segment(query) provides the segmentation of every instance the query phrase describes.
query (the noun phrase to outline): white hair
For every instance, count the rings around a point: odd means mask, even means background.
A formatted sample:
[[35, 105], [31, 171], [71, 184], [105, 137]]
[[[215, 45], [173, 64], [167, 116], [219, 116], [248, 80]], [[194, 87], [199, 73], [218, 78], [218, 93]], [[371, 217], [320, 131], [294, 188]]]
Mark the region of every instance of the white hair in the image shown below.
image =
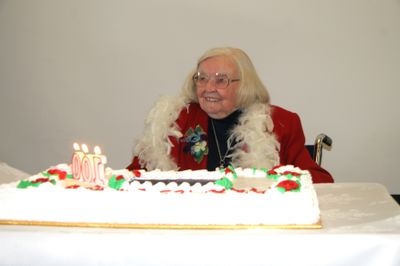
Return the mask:
[[265, 103], [269, 103], [270, 99], [268, 91], [260, 79], [253, 64], [247, 54], [241, 49], [229, 47], [222, 47], [220, 48], [214, 48], [207, 51], [199, 58], [195, 69], [190, 72], [184, 82], [181, 93], [183, 97], [193, 102], [198, 102], [195, 83], [193, 81], [194, 74], [198, 72], [198, 68], [201, 63], [207, 59], [220, 56], [227, 57], [233, 61], [238, 69], [240, 81], [240, 83], [237, 94], [237, 100], [236, 104], [238, 108], [245, 108], [256, 102]]

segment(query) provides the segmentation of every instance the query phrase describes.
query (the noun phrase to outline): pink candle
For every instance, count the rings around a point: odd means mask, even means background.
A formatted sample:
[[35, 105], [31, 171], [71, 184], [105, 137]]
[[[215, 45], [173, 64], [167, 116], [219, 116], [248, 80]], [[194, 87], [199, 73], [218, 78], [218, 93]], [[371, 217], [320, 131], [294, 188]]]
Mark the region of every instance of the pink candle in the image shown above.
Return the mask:
[[80, 147], [78, 143], [74, 143], [73, 146], [73, 147], [75, 151], [73, 154], [72, 159], [72, 165], [71, 167], [72, 173], [75, 179], [79, 180], [81, 176], [81, 163], [85, 155], [81, 150], [80, 152]]
[[107, 162], [106, 156], [105, 155], [101, 155], [101, 151], [100, 147], [96, 146], [94, 148], [93, 162], [94, 178], [95, 178], [94, 183], [104, 185], [106, 185], [105, 172], [105, 167], [104, 167]]
[[74, 147], [75, 151], [72, 158], [72, 173], [75, 179], [87, 183], [96, 185], [105, 186], [106, 185], [105, 172], [105, 168], [104, 166], [107, 161], [106, 156], [101, 155], [101, 150], [97, 145], [94, 149], [94, 154], [88, 153], [88, 147], [84, 144], [81, 145], [82, 150], [81, 152], [78, 144], [74, 143]]

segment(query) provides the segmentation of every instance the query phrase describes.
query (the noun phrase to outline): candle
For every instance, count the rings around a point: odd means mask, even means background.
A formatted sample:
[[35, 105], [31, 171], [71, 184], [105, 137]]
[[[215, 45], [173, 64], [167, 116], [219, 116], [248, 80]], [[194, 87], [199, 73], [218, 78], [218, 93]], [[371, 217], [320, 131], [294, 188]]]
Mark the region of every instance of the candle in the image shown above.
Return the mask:
[[75, 142], [73, 146], [75, 150], [72, 159], [72, 173], [74, 178], [85, 183], [96, 185], [104, 186], [106, 185], [105, 174], [105, 168], [104, 166], [107, 160], [105, 155], [101, 155], [101, 151], [99, 147], [95, 146], [93, 154], [89, 153], [89, 150], [86, 144], [82, 144], [81, 146]]
[[75, 179], [79, 180], [81, 176], [81, 163], [84, 156], [84, 154], [81, 150], [80, 152], [80, 146], [78, 143], [74, 143], [73, 146], [73, 147], [75, 151], [73, 154], [72, 159], [72, 165], [71, 167], [72, 173]]
[[86, 144], [82, 144], [82, 149], [84, 153], [88, 153], [88, 148]]
[[95, 178], [94, 183], [99, 184], [105, 185], [105, 167], [104, 167], [107, 162], [106, 156], [105, 155], [101, 155], [101, 150], [99, 146], [95, 146], [94, 149], [93, 162], [94, 176]]

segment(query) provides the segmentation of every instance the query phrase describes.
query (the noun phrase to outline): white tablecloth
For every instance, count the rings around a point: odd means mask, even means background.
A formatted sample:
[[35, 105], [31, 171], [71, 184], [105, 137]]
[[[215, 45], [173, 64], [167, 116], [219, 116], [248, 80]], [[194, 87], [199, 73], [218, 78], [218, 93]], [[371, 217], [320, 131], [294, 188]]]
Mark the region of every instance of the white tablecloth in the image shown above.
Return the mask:
[[7, 225], [0, 226], [0, 265], [24, 264], [29, 265], [152, 265], [267, 265], [400, 265], [400, 208], [391, 197], [383, 185], [372, 183], [340, 183], [336, 184], [320, 184], [316, 186], [321, 208], [323, 229], [295, 230], [260, 229], [242, 230], [161, 230], [127, 229], [75, 228], [21, 226]]
[[22, 171], [11, 166], [4, 162], [0, 161], [0, 184], [6, 183], [10, 183], [19, 180], [24, 179], [29, 177], [30, 175]]

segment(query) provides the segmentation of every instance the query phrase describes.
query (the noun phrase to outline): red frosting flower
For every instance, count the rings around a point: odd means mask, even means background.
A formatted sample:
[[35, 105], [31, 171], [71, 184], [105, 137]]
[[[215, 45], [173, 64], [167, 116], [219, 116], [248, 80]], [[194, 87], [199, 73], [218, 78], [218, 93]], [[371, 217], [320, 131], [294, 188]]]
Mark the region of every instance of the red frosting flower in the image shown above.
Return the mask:
[[64, 171], [60, 171], [59, 174], [59, 179], [61, 180], [65, 180], [67, 175], [68, 174]]
[[49, 182], [49, 178], [37, 178], [37, 179], [32, 181], [32, 183], [42, 183]]
[[233, 173], [232, 169], [231, 169], [228, 167], [226, 167], [225, 170], [225, 175], [229, 173]]
[[275, 166], [267, 172], [267, 174], [272, 175], [277, 175], [278, 174], [275, 170], [281, 167], [283, 165], [280, 164]]
[[59, 170], [57, 169], [49, 169], [47, 172], [51, 175], [56, 175], [57, 174]]
[[289, 191], [294, 190], [299, 188], [299, 183], [295, 182], [297, 181], [289, 180], [284, 180], [277, 184], [277, 187], [283, 188], [286, 190], [284, 191]]
[[61, 180], [65, 180], [67, 175], [67, 173], [68, 172], [57, 169], [50, 169], [46, 172], [48, 172], [48, 174], [53, 175], [58, 175], [59, 179]]
[[298, 176], [302, 175], [300, 173], [288, 171], [286, 171], [281, 174], [283, 175], [287, 175]]

